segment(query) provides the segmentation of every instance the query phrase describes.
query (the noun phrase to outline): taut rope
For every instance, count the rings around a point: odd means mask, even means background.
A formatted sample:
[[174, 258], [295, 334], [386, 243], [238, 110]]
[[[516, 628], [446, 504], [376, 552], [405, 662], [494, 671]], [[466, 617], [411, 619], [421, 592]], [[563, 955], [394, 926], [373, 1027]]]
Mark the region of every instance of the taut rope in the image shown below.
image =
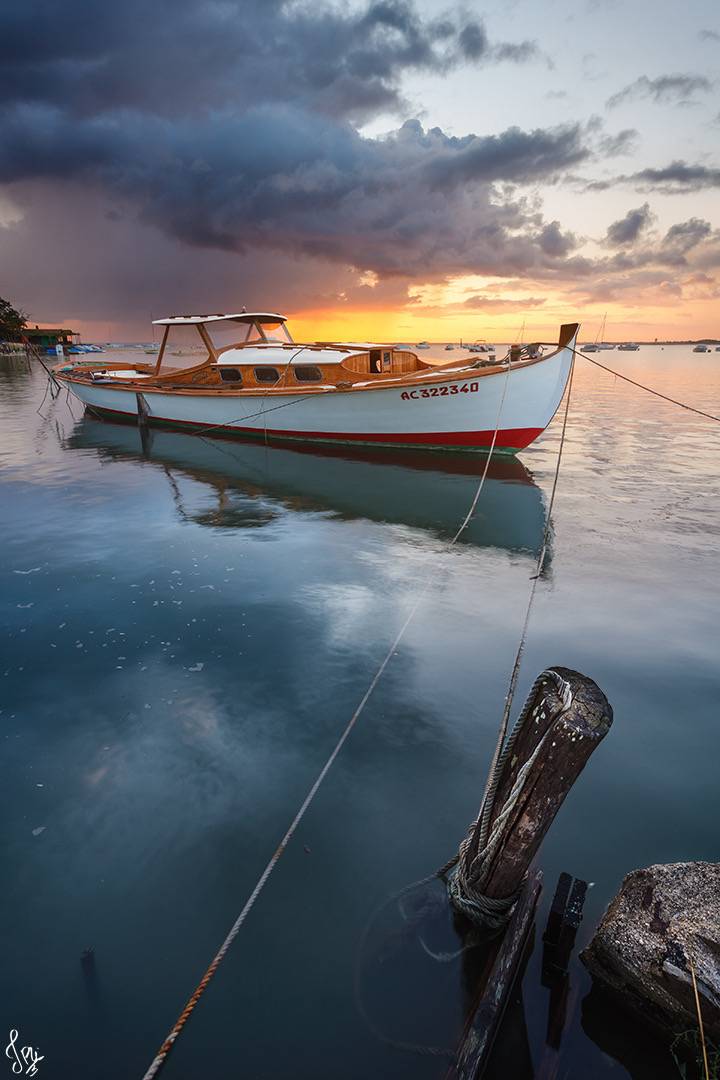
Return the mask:
[[619, 378], [641, 389], [679, 407], [720, 423], [720, 417], [709, 413], [673, 398], [666, 395], [615, 370], [591, 358], [580, 351], [573, 349], [573, 354], [582, 356], [586, 360]]
[[[158, 1074], [175, 1042], [239, 931], [318, 791], [321, 785], [362, 713], [432, 583], [429, 579], [418, 595], [405, 620], [378, 668], [368, 688], [351, 717], [327, 760], [310, 789], [277, 848], [266, 866], [232, 927], [145, 1074], [142, 1080], [153, 1080]], [[475, 510], [487, 477], [491, 458], [496, 444], [510, 373], [510, 360], [508, 355], [506, 373], [492, 440], [483, 472], [469, 509], [458, 529], [448, 543], [448, 549], [455, 545], [468, 524]]]
[[495, 750], [489, 771], [476, 829], [466, 850], [465, 861], [468, 866], [478, 857], [487, 843], [489, 825], [493, 807], [494, 791], [493, 783], [497, 784], [498, 766], [507, 733], [508, 724], [527, 636], [530, 618], [537, 587], [543, 568], [546, 555], [551, 525], [551, 517], [556, 494], [565, 440], [574, 373], [574, 357], [570, 373], [560, 442], [541, 548], [538, 558], [527, 605], [519, 643], [512, 668]]

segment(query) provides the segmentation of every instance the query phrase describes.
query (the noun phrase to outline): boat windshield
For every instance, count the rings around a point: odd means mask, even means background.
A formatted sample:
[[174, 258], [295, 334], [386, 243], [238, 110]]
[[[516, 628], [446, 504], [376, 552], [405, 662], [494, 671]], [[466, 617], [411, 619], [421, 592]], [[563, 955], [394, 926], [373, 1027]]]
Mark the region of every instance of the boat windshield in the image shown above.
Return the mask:
[[261, 321], [263, 322], [245, 321], [238, 319], [228, 319], [206, 323], [205, 328], [216, 352], [237, 345], [259, 343], [266, 341], [276, 343], [292, 343], [292, 339], [283, 322]]
[[266, 341], [273, 343], [293, 344], [293, 339], [289, 332], [285, 323], [280, 321], [274, 322], [266, 321], [259, 325]]
[[209, 356], [208, 349], [198, 331], [197, 325], [173, 325], [168, 328], [165, 346], [158, 358], [156, 373], [163, 374], [175, 370], [181, 370], [194, 367], [208, 360]]

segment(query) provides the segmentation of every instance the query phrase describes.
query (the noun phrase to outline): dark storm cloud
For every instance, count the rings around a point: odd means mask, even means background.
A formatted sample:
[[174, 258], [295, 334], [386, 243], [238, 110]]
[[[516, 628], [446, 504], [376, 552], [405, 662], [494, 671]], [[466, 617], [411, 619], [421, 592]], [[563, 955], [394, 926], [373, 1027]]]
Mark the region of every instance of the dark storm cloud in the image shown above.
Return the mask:
[[544, 227], [537, 238], [541, 250], [550, 256], [560, 258], [565, 256], [572, 250], [578, 246], [577, 238], [570, 232], [562, 232], [559, 221], [555, 220]]
[[[8, 0], [0, 15], [0, 183], [44, 181], [98, 193], [185, 244], [230, 252], [273, 250], [371, 269], [382, 276], [435, 277], [464, 270], [549, 265], [569, 249], [570, 241], [529, 211], [516, 187], [552, 178], [590, 156], [585, 133], [578, 125], [528, 132], [515, 128], [490, 136], [451, 137], [410, 120], [385, 139], [363, 137], [358, 122], [402, 107], [401, 80], [410, 71], [443, 73], [459, 65], [528, 61], [538, 52], [533, 42], [490, 41], [481, 19], [461, 12], [427, 19], [410, 0], [371, 0], [360, 6], [241, 0], [159, 0], [151, 5], [132, 0], [111, 6], [88, 1]], [[515, 194], [500, 195], [493, 186], [515, 184]]]
[[[528, 40], [518, 43], [505, 43], [495, 46], [493, 53], [493, 58], [498, 61], [505, 61], [521, 64], [532, 60], [541, 55], [536, 43]], [[546, 57], [546, 62], [549, 66], [553, 66], [551, 61]]]
[[640, 207], [629, 210], [625, 216], [609, 226], [607, 232], [606, 243], [612, 246], [622, 246], [635, 244], [643, 231], [647, 229], [653, 219], [649, 204], [645, 203]]
[[692, 218], [687, 221], [672, 226], [667, 232], [663, 240], [663, 246], [682, 254], [686, 253], [711, 236], [712, 228], [708, 221], [696, 218]]
[[617, 178], [621, 181], [629, 181], [668, 193], [679, 193], [720, 187], [720, 169], [699, 165], [690, 165], [681, 160], [677, 160], [662, 168], [647, 168], [631, 175]]
[[590, 154], [579, 124], [551, 129], [537, 129], [527, 133], [514, 126], [499, 135], [482, 137], [468, 136], [461, 139], [442, 136], [443, 150], [428, 168], [436, 187], [446, 187], [470, 181], [487, 181], [532, 182], [552, 175], [588, 158]]
[[717, 42], [720, 42], [720, 33], [717, 32], [711, 29], [701, 29], [698, 33], [698, 37], [702, 40]]
[[459, 36], [459, 43], [461, 52], [464, 57], [470, 60], [476, 60], [481, 58], [489, 51], [489, 44], [484, 26], [479, 22], [470, 22], [464, 26]]
[[599, 147], [602, 157], [613, 157], [631, 154], [636, 150], [639, 142], [639, 132], [635, 129], [624, 129], [615, 134], [605, 135], [600, 138]]
[[311, 112], [273, 105], [240, 113], [216, 112], [197, 119], [158, 118], [135, 112], [71, 119], [64, 111], [34, 104], [0, 114], [0, 182], [45, 177], [86, 184], [133, 203], [145, 219], [187, 243], [231, 251], [267, 247], [348, 262], [384, 274], [431, 274], [550, 261], [570, 249], [553, 227], [541, 234], [521, 198], [497, 200], [490, 185], [499, 180], [523, 184], [549, 177], [589, 155], [579, 127], [525, 132], [513, 128], [498, 136], [450, 138], [437, 128], [426, 132], [417, 121], [409, 121], [387, 139], [365, 139], [353, 126]]
[[702, 76], [674, 74], [651, 79], [646, 76], [642, 76], [608, 99], [606, 103], [610, 109], [625, 103], [645, 99], [661, 104], [666, 103], [680, 105], [692, 104], [693, 99], [692, 95], [698, 92], [710, 92], [713, 86], [710, 80]]
[[407, 71], [444, 73], [457, 64], [531, 60], [538, 52], [533, 42], [491, 42], [480, 19], [457, 13], [437, 19], [421, 17], [413, 0], [372, 0], [358, 9], [329, 3], [295, 4], [273, 0], [218, 0], [213, 4], [198, 0], [128, 0], [116, 5], [90, 0], [5, 0], [0, 13], [0, 101], [42, 101], [80, 113], [131, 108], [171, 117], [210, 108], [290, 101], [337, 116], [368, 117], [381, 110], [401, 107], [400, 82]]
[[657, 168], [649, 167], [631, 174], [623, 174], [601, 180], [588, 181], [579, 176], [572, 176], [572, 180], [581, 192], [605, 191], [619, 185], [631, 185], [642, 191], [656, 191], [666, 194], [681, 194], [720, 187], [720, 169], [710, 166], [689, 164], [681, 160], [676, 160], [666, 166]]

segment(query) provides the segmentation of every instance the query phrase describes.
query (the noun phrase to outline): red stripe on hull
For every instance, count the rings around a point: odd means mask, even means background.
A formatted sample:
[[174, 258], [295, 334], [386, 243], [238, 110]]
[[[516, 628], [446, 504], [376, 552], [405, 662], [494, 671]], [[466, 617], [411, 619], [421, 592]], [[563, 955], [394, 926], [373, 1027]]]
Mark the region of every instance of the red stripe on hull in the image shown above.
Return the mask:
[[[242, 427], [226, 425], [210, 425], [200, 421], [178, 420], [153, 415], [148, 418], [150, 422], [180, 428], [199, 428], [211, 435], [217, 433], [230, 434], [234, 436], [270, 437], [278, 439], [289, 439], [422, 447], [440, 447], [474, 449], [489, 449], [493, 439], [494, 431], [396, 433], [347, 433], [252, 427]], [[542, 433], [543, 428], [499, 429], [495, 445], [497, 449], [516, 450], [523, 449]], [[135, 422], [136, 414], [88, 404], [88, 408], [97, 413], [126, 419]]]

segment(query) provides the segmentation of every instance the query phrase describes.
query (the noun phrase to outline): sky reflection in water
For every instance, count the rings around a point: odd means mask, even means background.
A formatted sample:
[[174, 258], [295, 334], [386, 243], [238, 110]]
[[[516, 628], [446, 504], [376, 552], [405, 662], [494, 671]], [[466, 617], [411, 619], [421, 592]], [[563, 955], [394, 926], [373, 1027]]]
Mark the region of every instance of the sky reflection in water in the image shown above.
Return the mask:
[[[64, 398], [40, 406], [45, 379], [6, 365], [0, 370], [4, 787], [2, 841], [7, 883], [2, 900], [7, 936], [2, 976], [9, 1023], [44, 1054], [46, 1076], [139, 1077], [240, 908], [419, 592], [429, 582], [427, 596], [357, 728], [165, 1069], [168, 1078], [226, 1073], [262, 1077], [441, 1077], [444, 1061], [398, 1051], [378, 1037], [448, 1047], [455, 1037], [462, 1003], [462, 960], [438, 965], [419, 944], [412, 922], [387, 896], [447, 860], [477, 809], [544, 524], [559, 435], [558, 422], [518, 460], [494, 464], [474, 522], [455, 549], [446, 544], [467, 510], [483, 464], [471, 458], [336, 450], [328, 454], [156, 432], [144, 450], [137, 430], [73, 417]], [[517, 707], [538, 671], [552, 662], [575, 667], [597, 679], [615, 708], [615, 725], [564, 806], [541, 854], [546, 879], [539, 928], [560, 869], [591, 881], [580, 947], [626, 871], [652, 862], [717, 857], [715, 736], [718, 692], [718, 427], [661, 403], [584, 364], [578, 368], [548, 566], [536, 600]], [[650, 1045], [637, 1050], [617, 1020], [585, 1000], [590, 984], [577, 963], [572, 970], [571, 1020], [561, 1048], [561, 1069], [588, 1077], [623, 1076], [618, 1060], [636, 1077], [672, 1075]], [[718, 359], [679, 348], [647, 349], [609, 362], [698, 407], [720, 410]], [[530, 1055], [539, 1069], [551, 1053], [543, 1044], [547, 1005], [536, 948], [523, 980]], [[96, 947], [96, 978], [83, 977], [78, 958], [87, 944]], [[440, 917], [429, 925], [429, 940], [448, 943], [453, 936]]]

